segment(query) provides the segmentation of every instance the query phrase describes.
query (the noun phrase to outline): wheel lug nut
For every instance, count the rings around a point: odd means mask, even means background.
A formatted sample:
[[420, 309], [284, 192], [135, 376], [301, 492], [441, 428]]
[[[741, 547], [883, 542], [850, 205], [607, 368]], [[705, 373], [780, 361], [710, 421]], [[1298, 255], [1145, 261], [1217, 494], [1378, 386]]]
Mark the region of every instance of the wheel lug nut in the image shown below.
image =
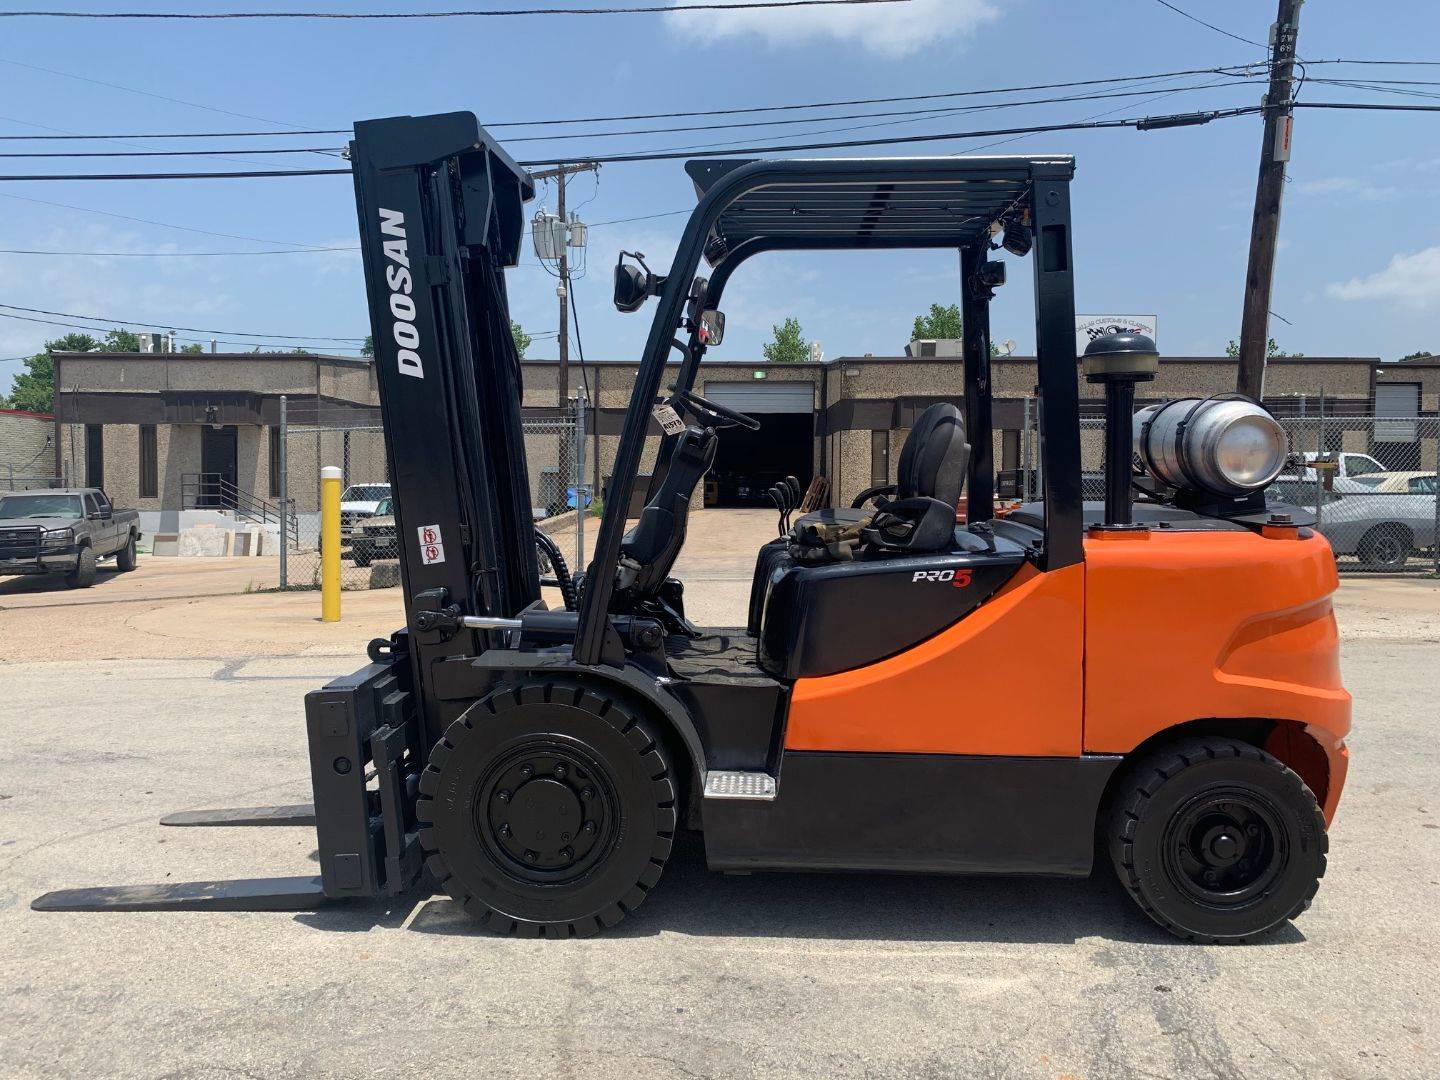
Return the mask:
[[501, 824], [499, 827], [499, 834], [503, 837], [507, 837], [511, 836], [511, 827], [507, 824]]
[[1207, 871], [1204, 876], [1205, 881], [1208, 883], [1215, 883], [1218, 879], [1217, 874], [1212, 871]]
[[521, 768], [520, 773], [521, 778], [527, 780], [531, 778], [534, 774], [534, 768], [530, 765], [527, 764]]
[[534, 862], [538, 858], [538, 854], [535, 851], [527, 849], [524, 853], [524, 858], [529, 862]]
[[584, 832], [588, 834], [594, 834], [596, 831], [596, 822], [586, 820], [582, 827]]
[[504, 803], [510, 801], [511, 797], [511, 792], [508, 790], [500, 790], [497, 795], [498, 800]]
[[1246, 827], [1246, 834], [1253, 837], [1259, 835], [1260, 829], [1258, 825], [1252, 823]]
[[573, 858], [574, 854], [573, 850], [567, 846], [561, 850], [559, 854], [562, 859], [569, 860]]
[[586, 787], [581, 791], [580, 796], [583, 800], [588, 801], [594, 798], [594, 793], [593, 789]]
[[561, 834], [561, 838], [562, 842], [567, 842], [571, 840], [571, 834], [567, 832]]
[[554, 766], [553, 772], [556, 777], [562, 779], [567, 775], [568, 771], [567, 767], [562, 762]]

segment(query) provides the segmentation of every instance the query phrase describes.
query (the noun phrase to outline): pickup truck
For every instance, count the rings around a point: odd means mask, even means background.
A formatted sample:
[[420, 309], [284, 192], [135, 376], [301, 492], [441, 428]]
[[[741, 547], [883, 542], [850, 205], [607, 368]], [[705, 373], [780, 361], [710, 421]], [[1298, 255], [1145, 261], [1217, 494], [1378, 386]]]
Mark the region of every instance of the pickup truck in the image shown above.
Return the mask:
[[118, 571], [130, 571], [136, 567], [136, 546], [140, 536], [137, 511], [115, 509], [103, 491], [96, 488], [11, 492], [0, 494], [0, 575], [63, 575], [67, 586], [84, 589], [95, 583], [98, 559], [114, 557]]

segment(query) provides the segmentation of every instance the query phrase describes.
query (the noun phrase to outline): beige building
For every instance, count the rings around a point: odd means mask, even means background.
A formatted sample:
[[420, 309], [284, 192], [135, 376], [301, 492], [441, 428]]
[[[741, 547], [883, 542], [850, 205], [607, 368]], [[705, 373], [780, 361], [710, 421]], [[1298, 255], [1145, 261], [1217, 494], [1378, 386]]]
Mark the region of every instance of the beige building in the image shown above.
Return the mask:
[[47, 485], [57, 475], [54, 471], [55, 420], [52, 414], [0, 408], [0, 490], [6, 490]]
[[[190, 508], [222, 477], [229, 499], [274, 504], [280, 499], [280, 410], [283, 397], [291, 435], [285, 440], [289, 496], [299, 513], [316, 509], [320, 466], [340, 465], [350, 483], [387, 479], [373, 370], [368, 360], [291, 354], [84, 354], [58, 355], [54, 470], [75, 482], [102, 485], [118, 505], [150, 511]], [[935, 400], [961, 401], [961, 363], [950, 357], [864, 356], [789, 366], [709, 358], [702, 364], [697, 392], [760, 418], [762, 431], [727, 430], [705, 488], [708, 504], [759, 505], [764, 487], [791, 473], [804, 483], [818, 473], [831, 479], [833, 503], [843, 506], [868, 485], [893, 481], [901, 445], [915, 417]], [[1383, 364], [1365, 356], [1272, 359], [1267, 372], [1267, 404], [1283, 417], [1330, 418], [1312, 437], [1328, 449], [1372, 450], [1375, 436], [1398, 431], [1369, 423], [1372, 416], [1435, 416], [1440, 402], [1440, 361]], [[570, 392], [584, 386], [589, 407], [585, 448], [585, 482], [604, 491], [637, 369], [635, 364], [601, 362], [570, 365]], [[544, 505], [567, 482], [574, 448], [555, 425], [558, 369], [555, 361], [524, 361], [526, 439], [536, 505]], [[992, 362], [996, 428], [993, 452], [1003, 491], [1015, 484], [1029, 449], [1023, 435], [1037, 377], [1033, 357], [995, 357]], [[1139, 402], [1222, 392], [1235, 386], [1235, 360], [1223, 357], [1164, 357], [1156, 382], [1139, 387]], [[1434, 438], [1387, 448], [1396, 468], [1435, 468]], [[1099, 468], [1101, 394], [1082, 384], [1082, 399], [1092, 417], [1084, 436], [1089, 467]], [[658, 440], [654, 427], [643, 466], [649, 469]], [[1299, 419], [1292, 421], [1302, 440], [1311, 439]]]

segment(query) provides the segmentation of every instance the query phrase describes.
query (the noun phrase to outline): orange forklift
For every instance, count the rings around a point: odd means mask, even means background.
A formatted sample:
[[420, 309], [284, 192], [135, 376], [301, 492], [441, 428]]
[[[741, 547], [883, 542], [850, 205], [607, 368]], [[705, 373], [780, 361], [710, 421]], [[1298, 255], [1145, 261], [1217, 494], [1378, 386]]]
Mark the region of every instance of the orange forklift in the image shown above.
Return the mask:
[[[511, 340], [503, 270], [517, 261], [533, 181], [467, 113], [357, 123], [351, 147], [408, 625], [370, 647], [370, 665], [306, 696], [314, 805], [183, 814], [174, 824], [315, 826], [320, 876], [69, 890], [36, 900], [46, 910], [293, 909], [349, 899], [442, 891], [491, 930], [552, 938], [591, 934], [622, 920], [657, 886], [679, 829], [699, 830], [712, 869], [1085, 875], [1105, 850], [1123, 884], [1150, 918], [1188, 940], [1235, 943], [1272, 931], [1308, 908], [1325, 867], [1328, 830], [1346, 775], [1350, 701], [1338, 674], [1333, 553], [1301, 510], [1265, 496], [1286, 461], [1283, 433], [1260, 404], [1233, 394], [1134, 407], [1135, 387], [1156, 372], [1155, 344], [1142, 336], [1103, 337], [1075, 357], [1069, 157], [1059, 155], [829, 160], [696, 158], [686, 166], [699, 198], [665, 274], [622, 252], [614, 294], [621, 311], [658, 301], [624, 423], [593, 561], [572, 574], [555, 548], [544, 548], [565, 602], [549, 611], [542, 599], [521, 428], [521, 369]], [[694, 392], [700, 362], [725, 337], [721, 298], [734, 271], [761, 252], [941, 248], [959, 252], [965, 397], [927, 409], [906, 437], [894, 485], [789, 521], [800, 491], [776, 485], [785, 534], [758, 550], [747, 628], [696, 627], [685, 615], [683, 583], [670, 573], [685, 539], [687, 512], [727, 430], [760, 422]], [[988, 303], [1008, 274], [998, 251], [1032, 263], [1041, 418], [1040, 499], [998, 514], [995, 504]], [[1082, 501], [1079, 380], [1105, 388], [1105, 501]], [[659, 456], [638, 521], [626, 522], [647, 438], [659, 438]]]

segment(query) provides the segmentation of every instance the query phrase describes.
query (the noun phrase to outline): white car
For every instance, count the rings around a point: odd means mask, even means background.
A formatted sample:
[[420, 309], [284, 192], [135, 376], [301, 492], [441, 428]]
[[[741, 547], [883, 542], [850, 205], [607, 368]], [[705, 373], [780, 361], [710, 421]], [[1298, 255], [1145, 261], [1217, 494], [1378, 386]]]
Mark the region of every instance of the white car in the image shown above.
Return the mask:
[[[1333, 484], [1333, 489], [1342, 492], [1364, 492], [1370, 489], [1388, 473], [1387, 467], [1371, 455], [1357, 452], [1341, 452], [1334, 454], [1325, 454], [1326, 458], [1335, 458], [1336, 462]], [[1301, 468], [1285, 475], [1282, 479], [1314, 482], [1318, 478], [1314, 468]], [[1313, 461], [1322, 456], [1316, 452], [1310, 451], [1303, 454], [1305, 461]]]
[[360, 522], [375, 515], [381, 501], [387, 499], [391, 493], [391, 485], [387, 483], [350, 484], [341, 495], [341, 534], [347, 536], [355, 532]]

